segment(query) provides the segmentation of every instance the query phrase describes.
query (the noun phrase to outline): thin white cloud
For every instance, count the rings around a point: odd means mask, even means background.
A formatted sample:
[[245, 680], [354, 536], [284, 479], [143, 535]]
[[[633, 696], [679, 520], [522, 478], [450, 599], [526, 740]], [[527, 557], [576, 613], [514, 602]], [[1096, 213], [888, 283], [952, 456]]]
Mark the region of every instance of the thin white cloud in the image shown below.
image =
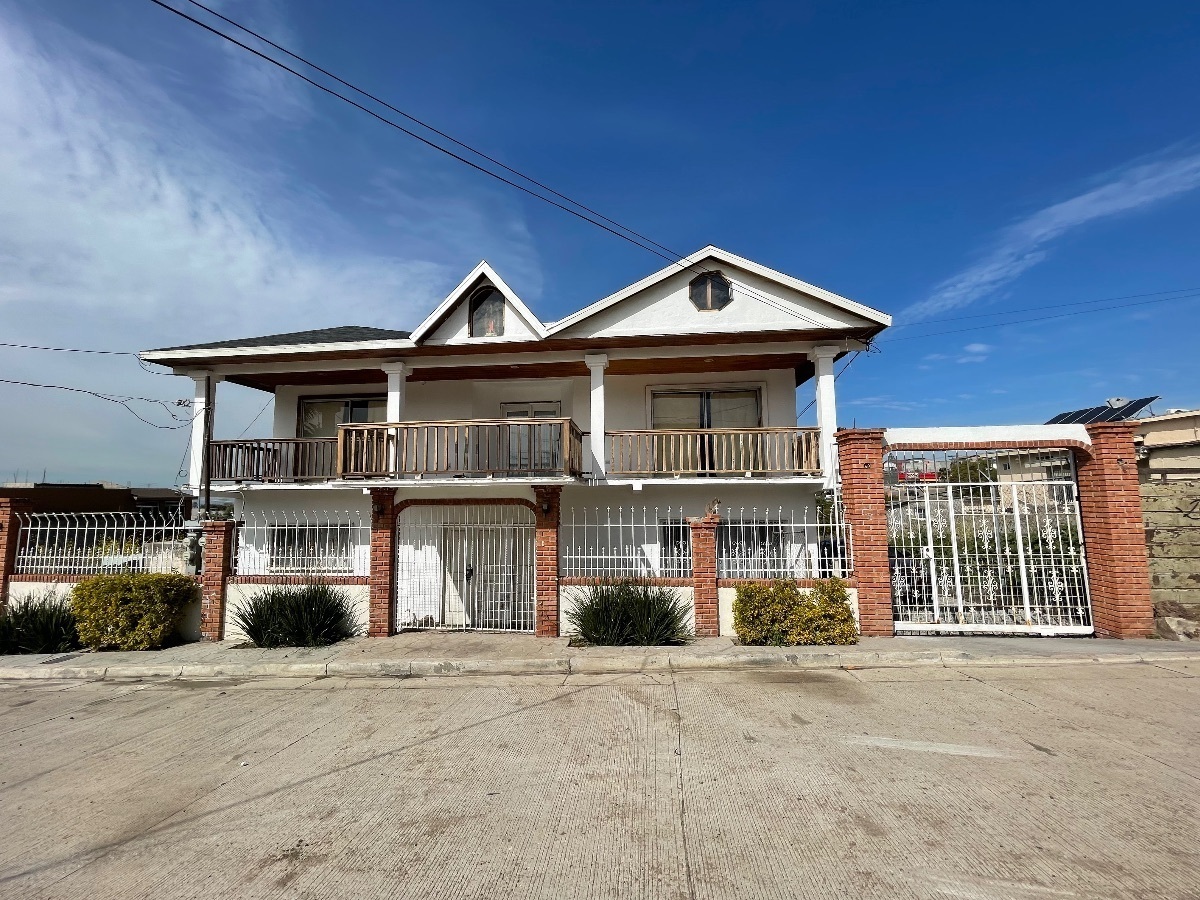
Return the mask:
[[1098, 220], [1139, 210], [1200, 187], [1200, 151], [1127, 166], [1103, 178], [1098, 184], [1071, 198], [1042, 209], [1003, 230], [991, 250], [976, 263], [938, 285], [929, 297], [908, 307], [901, 315], [904, 319], [918, 319], [966, 306], [1008, 284], [1045, 258], [1052, 243], [1069, 231]]
[[[536, 259], [520, 216], [493, 194], [458, 187], [456, 207], [444, 216], [435, 201], [407, 204], [402, 193], [386, 197], [387, 224], [368, 236], [301, 181], [279, 175], [277, 159], [226, 144], [217, 121], [211, 128], [158, 85], [173, 83], [145, 65], [37, 17], [27, 19], [0, 0], [0, 329], [11, 342], [129, 350], [341, 324], [412, 326], [486, 252], [498, 252], [501, 268], [525, 273], [526, 282], [539, 286]], [[0, 478], [21, 470], [56, 477], [171, 482], [187, 433], [152, 431], [115, 406], [89, 398], [0, 384], [0, 416], [38, 425], [17, 430], [0, 443]], [[168, 399], [189, 396], [189, 382], [145, 375], [130, 359], [0, 350], [0, 377]], [[218, 436], [235, 437], [262, 405], [267, 396], [224, 384], [217, 417]], [[408, 240], [422, 226], [439, 235], [439, 243]], [[378, 222], [381, 212], [352, 198], [364, 214]], [[270, 414], [265, 414], [252, 433], [269, 433]], [[385, 242], [393, 250], [385, 255], [365, 248]], [[406, 164], [419, 170], [424, 161], [415, 153]], [[472, 203], [487, 207], [486, 217], [472, 210]]]
[[[249, 115], [302, 123], [313, 115], [312, 93], [307, 85], [281, 69], [228, 42], [212, 36], [211, 41], [218, 43], [227, 60], [227, 66], [223, 76], [225, 88], [242, 102], [242, 109]], [[278, 44], [304, 55], [300, 37], [292, 26], [279, 0], [222, 0], [210, 4], [214, 9]], [[214, 19], [213, 24], [248, 46], [278, 56], [271, 48], [254, 38]], [[198, 18], [209, 19], [202, 11], [189, 7], [188, 12]]]

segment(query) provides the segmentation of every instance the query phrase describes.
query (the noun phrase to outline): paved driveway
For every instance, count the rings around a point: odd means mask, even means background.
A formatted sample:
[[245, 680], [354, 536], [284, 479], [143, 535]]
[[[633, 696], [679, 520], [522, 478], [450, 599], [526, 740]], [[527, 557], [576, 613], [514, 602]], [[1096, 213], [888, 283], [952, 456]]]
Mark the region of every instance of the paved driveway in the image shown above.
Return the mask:
[[0, 897], [270, 897], [556, 898], [959, 897], [969, 898], [1200, 897], [1200, 685], [1196, 664], [1178, 664], [611, 676], [542, 676], [389, 680], [332, 678], [143, 684], [53, 683], [0, 685]]

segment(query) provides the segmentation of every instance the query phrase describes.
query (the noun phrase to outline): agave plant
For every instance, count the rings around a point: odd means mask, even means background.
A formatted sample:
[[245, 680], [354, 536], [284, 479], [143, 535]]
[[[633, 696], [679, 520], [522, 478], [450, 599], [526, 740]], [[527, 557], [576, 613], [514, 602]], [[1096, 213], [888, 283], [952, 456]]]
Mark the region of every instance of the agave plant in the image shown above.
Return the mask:
[[617, 646], [679, 645], [690, 641], [692, 636], [688, 623], [690, 609], [688, 603], [677, 595], [671, 588], [635, 579], [597, 580], [580, 591], [573, 606], [567, 613], [568, 622], [583, 640], [591, 644]]
[[303, 646], [311, 647], [327, 645], [362, 633], [351, 601], [345, 590], [322, 583], [309, 583], [303, 585], [270, 587], [254, 595], [249, 602], [233, 615], [234, 622], [250, 640], [260, 647]]

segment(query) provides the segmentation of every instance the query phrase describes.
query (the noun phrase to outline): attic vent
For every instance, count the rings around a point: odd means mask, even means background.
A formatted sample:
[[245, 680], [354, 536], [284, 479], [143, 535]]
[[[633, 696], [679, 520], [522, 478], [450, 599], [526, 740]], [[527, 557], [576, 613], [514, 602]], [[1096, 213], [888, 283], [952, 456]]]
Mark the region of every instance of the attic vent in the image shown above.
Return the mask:
[[691, 302], [699, 311], [714, 311], [722, 309], [730, 303], [730, 282], [719, 272], [713, 271], [704, 273], [692, 280], [689, 286], [689, 294]]

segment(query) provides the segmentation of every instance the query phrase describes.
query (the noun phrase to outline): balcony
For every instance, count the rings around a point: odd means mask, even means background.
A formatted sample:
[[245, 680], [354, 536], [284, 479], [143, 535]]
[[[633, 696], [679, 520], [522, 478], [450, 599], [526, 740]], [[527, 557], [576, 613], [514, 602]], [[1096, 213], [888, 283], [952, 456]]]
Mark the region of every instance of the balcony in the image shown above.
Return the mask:
[[747, 428], [743, 429], [652, 430], [608, 432], [608, 477], [650, 478], [714, 476], [733, 477], [801, 477], [821, 475], [820, 431], [812, 428]]
[[[214, 441], [210, 444], [210, 475], [212, 482], [297, 483], [357, 479], [478, 478], [579, 478], [585, 474], [582, 433], [569, 418], [541, 418], [340, 425], [336, 438]], [[807, 428], [753, 428], [741, 429], [610, 431], [606, 437], [609, 478], [750, 477], [779, 478], [820, 476], [819, 430]]]
[[215, 441], [210, 444], [210, 479], [215, 482], [291, 483], [347, 479], [472, 478], [548, 478], [579, 477], [583, 471], [582, 433], [569, 418], [541, 418], [347, 425], [338, 426], [337, 438]]

